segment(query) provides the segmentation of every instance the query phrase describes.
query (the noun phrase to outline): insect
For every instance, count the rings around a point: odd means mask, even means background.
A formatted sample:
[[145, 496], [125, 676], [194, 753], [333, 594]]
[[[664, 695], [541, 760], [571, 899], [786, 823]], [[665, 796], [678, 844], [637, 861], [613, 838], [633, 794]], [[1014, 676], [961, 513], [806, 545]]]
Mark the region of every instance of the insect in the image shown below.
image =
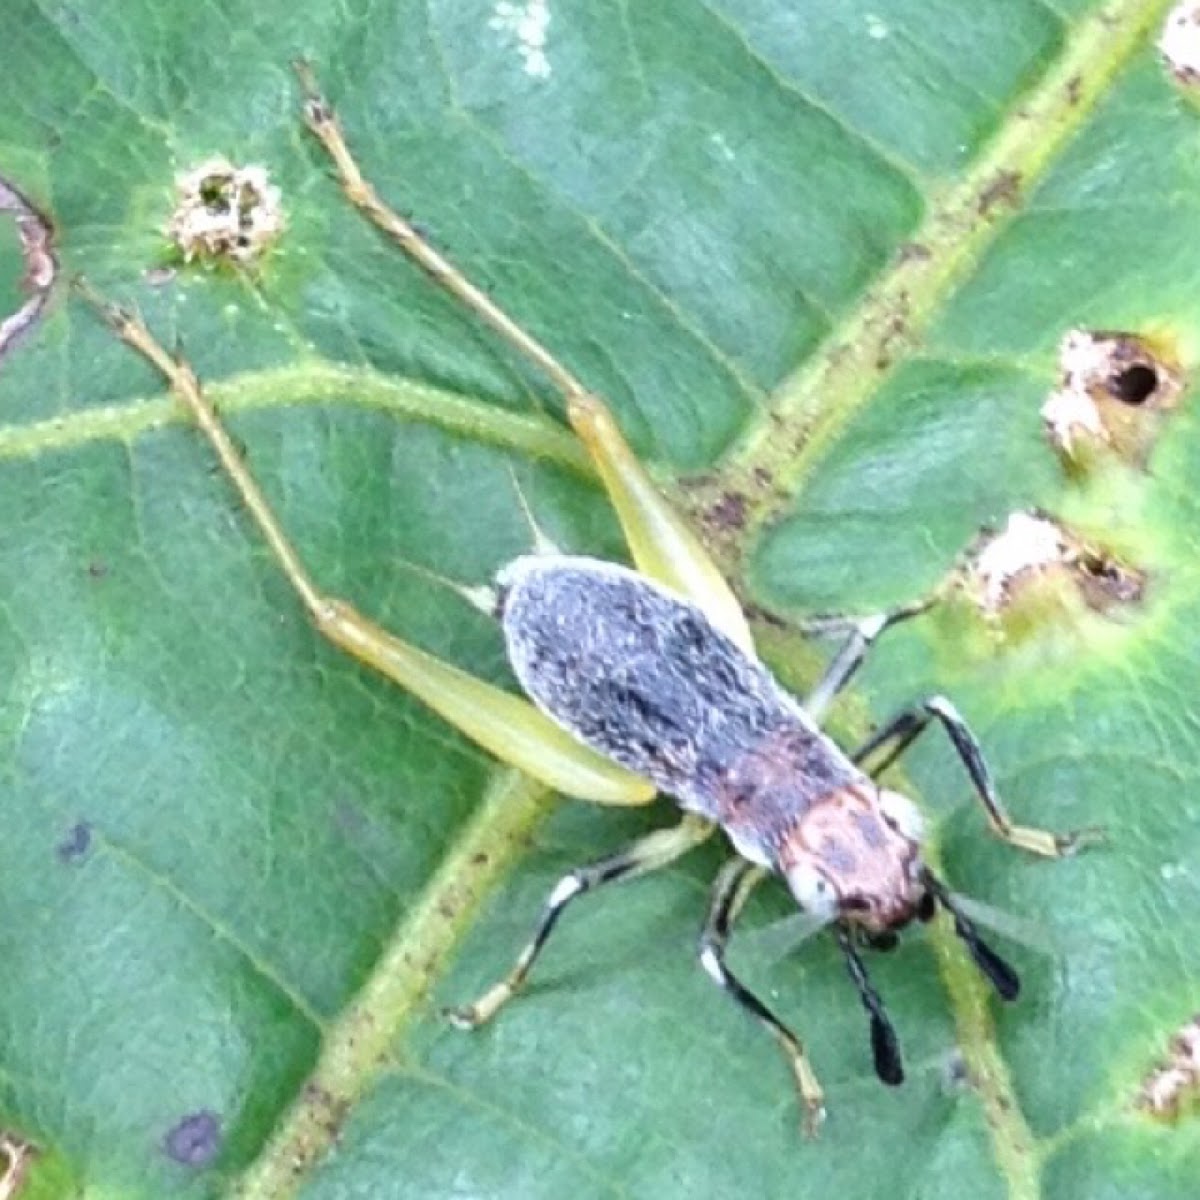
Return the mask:
[[547, 375], [563, 394], [571, 426], [587, 449], [619, 519], [636, 569], [549, 550], [520, 557], [500, 571], [487, 605], [499, 621], [523, 698], [498, 689], [411, 646], [317, 587], [188, 364], [165, 351], [138, 317], [106, 305], [103, 311], [121, 338], [155, 364], [194, 417], [320, 635], [409, 690], [493, 755], [567, 795], [604, 804], [640, 805], [664, 793], [684, 811], [681, 821], [564, 876], [551, 890], [532, 936], [507, 975], [471, 1004], [448, 1011], [453, 1023], [470, 1029], [489, 1021], [524, 983], [566, 907], [586, 892], [666, 866], [720, 830], [735, 852], [716, 877], [699, 944], [699, 961], [710, 978], [775, 1036], [792, 1070], [810, 1132], [824, 1116], [824, 1094], [799, 1037], [725, 965], [732, 924], [755, 886], [770, 874], [782, 879], [802, 908], [830, 925], [867, 1014], [875, 1071], [890, 1086], [903, 1081], [903, 1064], [896, 1034], [863, 963], [861, 949], [894, 946], [899, 929], [943, 907], [978, 967], [1007, 1001], [1020, 991], [1017, 974], [981, 937], [944, 883], [922, 861], [922, 820], [912, 801], [874, 781], [933, 722], [944, 728], [966, 769], [993, 832], [1015, 846], [1052, 858], [1070, 854], [1090, 838], [1090, 830], [1062, 835], [1014, 824], [1000, 801], [976, 738], [949, 701], [937, 696], [904, 710], [848, 755], [820, 730], [819, 721], [885, 629], [926, 610], [925, 602], [844, 624], [845, 642], [803, 704], [788, 694], [759, 660], [739, 601], [695, 535], [655, 489], [602, 402], [379, 198], [360, 172], [331, 109], [302, 65], [306, 123], [332, 159], [347, 197], [436, 281]]

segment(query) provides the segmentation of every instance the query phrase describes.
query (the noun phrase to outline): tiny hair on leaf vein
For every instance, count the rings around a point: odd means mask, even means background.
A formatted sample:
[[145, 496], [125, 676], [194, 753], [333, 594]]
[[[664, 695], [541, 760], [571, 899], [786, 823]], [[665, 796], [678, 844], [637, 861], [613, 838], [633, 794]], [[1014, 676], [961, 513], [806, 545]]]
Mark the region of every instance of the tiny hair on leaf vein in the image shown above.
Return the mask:
[[535, 549], [502, 567], [489, 600], [523, 698], [480, 680], [386, 631], [345, 600], [326, 595], [314, 580], [187, 361], [168, 352], [139, 317], [105, 301], [80, 280], [78, 288], [126, 343], [156, 366], [199, 427], [319, 635], [410, 692], [492, 756], [570, 797], [613, 805], [643, 805], [663, 795], [680, 809], [680, 819], [563, 876], [550, 891], [529, 939], [506, 975], [472, 1002], [447, 1009], [446, 1018], [464, 1030], [486, 1024], [521, 989], [568, 905], [588, 892], [665, 867], [717, 833], [731, 852], [714, 881], [697, 948], [703, 972], [778, 1042], [797, 1089], [804, 1129], [814, 1135], [825, 1117], [825, 1095], [803, 1040], [726, 964], [726, 952], [735, 920], [755, 886], [769, 876], [779, 876], [804, 911], [831, 930], [866, 1016], [874, 1071], [890, 1087], [905, 1079], [899, 1039], [867, 970], [863, 951], [891, 949], [904, 926], [944, 910], [977, 967], [1006, 1002], [1019, 996], [1018, 974], [983, 938], [964, 906], [923, 859], [923, 820], [912, 801], [876, 780], [932, 724], [944, 730], [966, 773], [992, 833], [1016, 848], [1047, 857], [1067, 856], [1096, 837], [1094, 829], [1058, 834], [1014, 823], [998, 794], [980, 743], [946, 697], [927, 697], [886, 720], [863, 745], [846, 752], [821, 730], [820, 721], [884, 632], [927, 611], [930, 599], [839, 624], [844, 640], [819, 681], [801, 701], [789, 694], [759, 659], [743, 609], [698, 537], [657, 491], [604, 403], [384, 201], [361, 173], [331, 107], [301, 62], [305, 123], [331, 159], [347, 199], [430, 277], [543, 374], [562, 393], [570, 426], [589, 455], [620, 524], [634, 567], [560, 552], [539, 535]]

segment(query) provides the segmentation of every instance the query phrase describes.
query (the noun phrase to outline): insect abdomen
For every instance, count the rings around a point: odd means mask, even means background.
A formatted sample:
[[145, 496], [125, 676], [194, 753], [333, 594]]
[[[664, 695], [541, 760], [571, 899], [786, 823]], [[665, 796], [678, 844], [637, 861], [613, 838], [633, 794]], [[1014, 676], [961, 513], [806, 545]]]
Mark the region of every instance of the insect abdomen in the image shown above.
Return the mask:
[[810, 726], [764, 666], [735, 645], [697, 608], [632, 570], [584, 557], [534, 556], [517, 559], [500, 574], [501, 618], [511, 663], [524, 690], [544, 712], [592, 748], [651, 781], [691, 809], [723, 822], [734, 811], [756, 804], [758, 817], [770, 824], [789, 823], [812, 798], [853, 779], [857, 774], [826, 739]]

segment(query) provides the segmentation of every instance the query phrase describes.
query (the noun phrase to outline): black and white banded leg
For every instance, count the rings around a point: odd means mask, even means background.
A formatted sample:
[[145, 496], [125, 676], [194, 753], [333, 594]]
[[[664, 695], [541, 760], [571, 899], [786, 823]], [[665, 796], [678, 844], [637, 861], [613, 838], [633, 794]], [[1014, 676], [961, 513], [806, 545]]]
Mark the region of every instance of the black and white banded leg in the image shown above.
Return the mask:
[[566, 907], [572, 900], [603, 885], [639, 876], [668, 865], [705, 840], [714, 829], [710, 822], [689, 813], [677, 826], [652, 832], [620, 851], [588, 865], [574, 869], [562, 877], [551, 890], [532, 936], [520, 953], [510, 971], [472, 1004], [445, 1009], [445, 1016], [458, 1028], [473, 1029], [488, 1021], [522, 986]]
[[846, 959], [848, 971], [870, 1020], [871, 1043], [876, 1074], [883, 1083], [898, 1087], [904, 1080], [902, 1057], [897, 1036], [879, 995], [870, 980], [865, 966], [846, 928], [838, 925], [833, 933]]
[[1099, 829], [1091, 828], [1060, 834], [1014, 823], [1000, 799], [978, 741], [953, 704], [943, 696], [934, 696], [904, 710], [884, 725], [852, 754], [853, 761], [860, 765], [882, 750], [882, 758], [870, 766], [870, 773], [876, 777], [901, 756], [934, 719], [938, 721], [946, 732], [969, 776], [975, 793], [985, 811], [992, 832], [1005, 842], [1030, 852], [1049, 857], [1066, 857], [1103, 836]]
[[835, 617], [813, 618], [800, 623], [801, 633], [818, 635], [845, 632], [845, 640], [819, 680], [803, 701], [803, 708], [817, 724], [822, 720], [830, 704], [848, 684], [861, 666], [875, 641], [886, 629], [927, 611], [935, 601], [931, 597], [909, 605], [862, 618]]
[[733, 858], [723, 866], [713, 885], [709, 908], [699, 944], [699, 960], [706, 973], [742, 1008], [764, 1025], [776, 1039], [789, 1062], [804, 1110], [806, 1133], [815, 1136], [825, 1115], [824, 1094], [798, 1037], [780, 1021], [762, 1001], [744, 986], [725, 964], [725, 954], [732, 924], [752, 890], [767, 874], [766, 869], [741, 858]]

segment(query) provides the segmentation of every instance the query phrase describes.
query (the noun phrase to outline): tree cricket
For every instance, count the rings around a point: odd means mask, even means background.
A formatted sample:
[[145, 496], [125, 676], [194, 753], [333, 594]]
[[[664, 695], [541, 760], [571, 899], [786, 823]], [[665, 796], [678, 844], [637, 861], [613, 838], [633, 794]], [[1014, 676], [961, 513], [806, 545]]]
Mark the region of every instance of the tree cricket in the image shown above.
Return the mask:
[[117, 334], [158, 368], [198, 425], [318, 633], [406, 689], [489, 753], [567, 796], [609, 805], [643, 805], [664, 794], [683, 811], [680, 821], [561, 877], [510, 972], [471, 1004], [448, 1010], [453, 1024], [470, 1030], [490, 1021], [526, 980], [565, 908], [584, 893], [667, 866], [719, 830], [735, 852], [716, 877], [699, 941], [699, 963], [715, 983], [775, 1037], [795, 1078], [807, 1129], [814, 1133], [825, 1113], [823, 1091], [800, 1038], [725, 965], [732, 925], [753, 889], [768, 875], [780, 876], [801, 908], [832, 928], [867, 1016], [875, 1071], [884, 1084], [899, 1085], [905, 1077], [898, 1039], [861, 956], [862, 948], [889, 948], [903, 927], [944, 909], [977, 966], [1005, 1001], [1018, 997], [1019, 976], [984, 940], [945, 884], [922, 860], [923, 821], [912, 801], [875, 781], [932, 722], [942, 726], [960, 758], [993, 833], [1013, 846], [1048, 858], [1069, 855], [1093, 837], [1089, 830], [1059, 835], [1014, 823], [1001, 802], [976, 737], [949, 701], [935, 696], [903, 711], [852, 752], [843, 752], [818, 725], [885, 629], [925, 611], [927, 602], [844, 623], [845, 642], [802, 703], [787, 693], [758, 658], [743, 608], [700, 541], [657, 491], [603, 402], [380, 198], [359, 170], [332, 110], [301, 63], [306, 125], [330, 157], [347, 198], [431, 278], [544, 374], [563, 396], [569, 423], [588, 453], [619, 520], [635, 568], [561, 552], [543, 543], [501, 569], [487, 597], [524, 698], [494, 687], [397, 638], [315, 583], [188, 363], [164, 350], [139, 317], [98, 301]]

